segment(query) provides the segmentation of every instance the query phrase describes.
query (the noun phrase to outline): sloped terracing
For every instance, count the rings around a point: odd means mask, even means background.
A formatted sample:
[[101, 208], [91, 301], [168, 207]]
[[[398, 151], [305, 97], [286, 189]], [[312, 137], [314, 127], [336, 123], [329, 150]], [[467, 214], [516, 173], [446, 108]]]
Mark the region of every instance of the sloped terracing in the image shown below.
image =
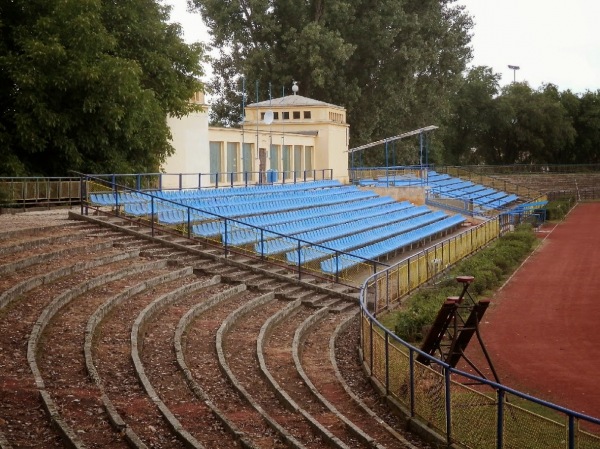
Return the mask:
[[385, 409], [363, 375], [356, 356], [358, 306], [355, 291], [315, 278], [298, 279], [258, 261], [238, 256], [227, 258], [200, 244], [168, 235], [149, 236], [145, 229], [118, 218], [87, 217], [72, 213], [71, 219], [54, 223], [42, 215], [26, 216], [0, 218], [0, 447], [157, 448], [289, 448], [405, 448], [426, 447], [404, 433], [396, 418]]

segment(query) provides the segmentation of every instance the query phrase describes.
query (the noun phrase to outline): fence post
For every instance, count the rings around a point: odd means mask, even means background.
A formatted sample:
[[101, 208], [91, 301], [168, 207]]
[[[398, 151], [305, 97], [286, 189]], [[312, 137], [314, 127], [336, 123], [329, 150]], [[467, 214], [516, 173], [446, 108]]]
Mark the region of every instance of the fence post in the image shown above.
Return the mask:
[[189, 207], [187, 207], [187, 213], [188, 211], [187, 218], [187, 237], [190, 238], [191, 238], [191, 208]]
[[229, 219], [225, 218], [224, 223], [224, 230], [223, 239], [225, 258], [227, 258], [228, 252], [228, 247], [227, 243], [228, 239], [228, 220]]
[[504, 405], [505, 391], [502, 389], [498, 389], [498, 393], [497, 398], [498, 402], [497, 419], [497, 442], [496, 449], [503, 449], [504, 417]]
[[153, 238], [155, 235], [154, 224], [155, 214], [155, 210], [154, 197], [152, 194], [151, 199], [151, 234]]
[[80, 176], [80, 209], [82, 216], [84, 213], [84, 209], [85, 211], [85, 215], [88, 215], [88, 209], [87, 200], [85, 205], [84, 204], [84, 198], [87, 198], [87, 192], [84, 192], [84, 188], [85, 184], [83, 176]]
[[260, 239], [261, 255], [261, 259], [264, 259], [264, 229], [262, 228], [260, 228]]
[[576, 445], [575, 446], [576, 441], [575, 434], [575, 419], [573, 415], [569, 413], [568, 426], [568, 448], [571, 449], [575, 449]]
[[385, 335], [385, 381], [386, 395], [389, 395], [389, 334], [386, 330]]
[[301, 247], [301, 243], [299, 239], [298, 242], [297, 248], [298, 254], [298, 279], [301, 280], [301, 268], [302, 264], [300, 262]]
[[[385, 294], [386, 300], [386, 310], [389, 310], [389, 290], [390, 292], [389, 285], [389, 270], [386, 270], [386, 277], [385, 275], [386, 281], [386, 296]], [[387, 332], [386, 335], [387, 337]]]
[[445, 369], [444, 367], [445, 389], [445, 398], [446, 420], [446, 433], [448, 446], [452, 445], [451, 444], [452, 433], [451, 408], [451, 397], [450, 384], [451, 386], [450, 377], [450, 370], [447, 366]]
[[118, 193], [116, 185], [117, 184], [113, 184], [115, 200], [115, 214], [118, 218], [119, 214], [119, 208]]
[[373, 320], [371, 319], [369, 320], [370, 324], [370, 362], [369, 366], [370, 372], [369, 371], [370, 376], [373, 376], [373, 372], [374, 356], [373, 350], [374, 346], [373, 341], [373, 332], [374, 334], [373, 327]]
[[411, 261], [412, 257], [409, 257], [407, 260], [407, 291], [404, 293], [407, 293], [411, 290], [410, 286], [411, 274], [410, 269], [411, 265]]
[[409, 390], [410, 412], [410, 416], [411, 418], [415, 416], [415, 391], [414, 360], [414, 351], [411, 346], [409, 350]]
[[340, 252], [336, 251], [336, 256], [335, 258], [336, 262], [335, 279], [336, 283], [340, 282], [339, 281], [339, 253]]

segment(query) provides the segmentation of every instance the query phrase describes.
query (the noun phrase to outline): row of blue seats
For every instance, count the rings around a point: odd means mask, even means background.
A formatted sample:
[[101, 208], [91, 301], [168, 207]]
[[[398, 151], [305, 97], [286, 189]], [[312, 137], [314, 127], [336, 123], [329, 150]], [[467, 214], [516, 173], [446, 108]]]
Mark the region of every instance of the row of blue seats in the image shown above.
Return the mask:
[[286, 191], [265, 193], [260, 195], [252, 195], [197, 199], [193, 198], [181, 199], [176, 202], [186, 206], [192, 206], [204, 209], [210, 207], [214, 207], [226, 205], [230, 206], [237, 205], [246, 205], [267, 202], [297, 200], [298, 198], [303, 199], [319, 198], [327, 196], [332, 196], [350, 193], [359, 191], [356, 186], [342, 186], [330, 188], [307, 190], [299, 192], [292, 192]]
[[379, 227], [386, 226], [390, 226], [395, 223], [404, 222], [409, 219], [432, 212], [425, 206], [418, 207], [413, 207], [388, 214], [359, 219], [352, 222], [346, 222], [335, 226], [320, 228], [315, 230], [293, 235], [292, 238], [285, 237], [267, 241], [258, 242], [255, 246], [255, 251], [265, 255], [271, 255], [289, 251], [300, 246], [304, 246], [304, 243], [298, 243], [298, 240], [317, 244], [343, 238], [348, 235], [355, 235], [361, 232], [370, 230], [376, 232]]
[[[158, 199], [152, 202], [133, 202], [125, 203], [124, 210], [128, 214], [137, 216], [150, 215], [157, 212], [161, 215], [161, 212], [173, 209], [177, 209], [185, 211], [190, 207], [204, 211], [211, 212], [216, 208], [225, 206], [220, 203], [206, 203], [198, 201], [181, 200], [178, 202], [174, 200], [166, 200]], [[241, 211], [237, 211], [240, 215], [244, 215], [244, 212], [253, 213], [259, 213], [258, 207], [251, 206], [259, 202], [267, 202], [271, 204], [272, 199], [266, 198], [261, 201], [249, 202], [248, 203], [240, 202], [236, 204], [241, 206]], [[291, 194], [282, 199], [285, 201], [293, 200], [297, 201], [297, 197]], [[195, 217], [209, 216], [204, 214], [194, 213]], [[305, 204], [311, 204], [310, 199], [303, 199]], [[318, 198], [332, 196], [325, 194]], [[232, 206], [232, 204], [227, 204], [227, 206]], [[358, 190], [353, 191], [358, 193]], [[375, 197], [375, 194], [370, 195]], [[348, 193], [351, 191], [344, 191]]]
[[547, 206], [548, 201], [538, 201], [534, 202], [524, 203], [517, 206], [513, 209], [515, 212], [532, 211], [539, 209], [545, 208], [546, 204]]
[[324, 180], [296, 184], [270, 185], [260, 185], [248, 187], [242, 187], [207, 189], [173, 190], [137, 192], [138, 191], [130, 191], [115, 193], [114, 192], [94, 193], [90, 194], [90, 201], [101, 206], [108, 206], [121, 205], [140, 202], [150, 201], [152, 196], [162, 199], [174, 200], [175, 201], [185, 199], [197, 199], [204, 198], [209, 199], [247, 195], [258, 195], [272, 193], [289, 192], [314, 191], [326, 188], [341, 187], [342, 185], [338, 180]]
[[468, 200], [473, 200], [473, 204], [479, 199], [499, 192], [494, 189], [489, 188], [485, 188], [474, 192], [463, 194], [460, 192], [447, 192], [443, 193], [443, 196], [451, 198], [460, 199], [470, 201]]
[[337, 195], [325, 195], [320, 197], [304, 198], [291, 198], [287, 201], [281, 201], [275, 202], [267, 201], [259, 203], [241, 204], [229, 206], [219, 206], [205, 207], [200, 203], [192, 203], [186, 206], [168, 202], [163, 203], [159, 201], [153, 204], [149, 203], [145, 204], [131, 204], [125, 206], [125, 212], [134, 215], [148, 215], [152, 213], [152, 208], [160, 213], [162, 211], [172, 209], [178, 209], [186, 211], [188, 208], [199, 209], [193, 212], [200, 220], [203, 216], [206, 219], [214, 218], [215, 215], [228, 218], [239, 217], [256, 214], [278, 212], [304, 208], [359, 200], [377, 196], [374, 192], [355, 191]]
[[336, 180], [322, 180], [302, 183], [273, 185], [271, 184], [261, 184], [252, 186], [244, 187], [210, 188], [182, 190], [169, 190], [155, 191], [151, 192], [156, 196], [167, 199], [186, 199], [203, 198], [226, 197], [252, 195], [259, 195], [267, 193], [273, 193], [285, 191], [288, 192], [296, 192], [342, 186], [340, 182]]
[[491, 188], [487, 188], [480, 186], [481, 188], [477, 190], [473, 189], [467, 189], [467, 191], [451, 191], [442, 193], [434, 191], [434, 193], [442, 194], [447, 197], [465, 200], [472, 201], [475, 206], [478, 206], [481, 211], [500, 208], [518, 199], [518, 196], [514, 195], [510, 195], [504, 192], [501, 192]]
[[283, 223], [279, 223], [274, 225], [264, 226], [265, 232], [255, 228], [240, 229], [237, 227], [232, 226], [226, 236], [228, 244], [237, 245], [241, 245], [253, 243], [263, 240], [281, 237], [281, 235], [294, 235], [295, 238], [301, 238], [305, 240], [311, 240], [308, 238], [300, 237], [296, 235], [302, 233], [315, 231], [315, 230], [344, 224], [362, 219], [367, 219], [413, 208], [411, 202], [405, 202], [399, 203], [393, 202], [379, 206], [366, 209], [352, 210], [342, 214], [316, 216], [299, 220], [293, 220]]
[[229, 218], [294, 210], [346, 202], [350, 202], [377, 196], [374, 192], [356, 191], [337, 195], [325, 195], [317, 197], [307, 198], [290, 198], [285, 201], [276, 201], [278, 202], [267, 201], [258, 203], [242, 204], [227, 206], [222, 206], [203, 208], [204, 211], [210, 214], [217, 215]]
[[153, 202], [142, 203], [138, 202], [132, 203], [128, 203], [124, 205], [124, 212], [130, 215], [138, 216], [142, 216], [151, 215], [161, 212], [172, 210], [180, 210], [184, 211], [185, 209], [178, 204], [173, 202], [158, 200], [158, 199]]
[[[456, 190], [456, 184], [452, 183], [444, 187], [433, 187], [431, 192], [441, 194], [453, 198], [468, 200], [472, 200], [473, 204], [483, 211], [502, 208], [518, 200], [518, 196], [513, 194], [509, 194], [505, 192], [498, 191], [494, 189], [475, 184], [469, 187]], [[439, 175], [434, 172], [430, 171], [429, 179], [433, 179], [434, 181], [454, 179], [459, 178], [452, 178], [448, 175]]]
[[504, 197], [485, 204], [485, 208], [486, 207], [493, 209], [499, 209], [503, 208], [507, 206], [511, 203], [518, 200], [519, 198], [518, 196], [514, 194], [510, 194], [510, 195]]
[[348, 252], [371, 243], [419, 228], [426, 225], [440, 220], [447, 215], [441, 211], [436, 211], [425, 215], [403, 221], [387, 226], [358, 233], [352, 236], [342, 238], [323, 242], [323, 247], [305, 247], [298, 251], [291, 251], [286, 254], [286, 258], [289, 263], [296, 264], [300, 263], [302, 264], [323, 258], [329, 254], [333, 254], [337, 251]]
[[505, 192], [497, 192], [490, 195], [487, 195], [483, 197], [480, 197], [473, 201], [474, 203], [475, 204], [480, 205], [484, 205], [503, 198], [509, 195]]
[[[265, 227], [267, 226], [298, 221], [314, 217], [343, 214], [353, 211], [367, 210], [371, 208], [395, 203], [393, 199], [389, 197], [375, 197], [346, 203], [341, 203], [292, 211], [250, 216], [240, 218], [237, 222], [229, 224], [237, 228], [244, 227], [245, 224], [249, 227]], [[225, 232], [225, 226], [223, 220], [216, 220], [194, 225], [193, 230], [194, 234], [204, 237], [214, 237]]]
[[90, 201], [96, 205], [105, 206], [112, 206], [128, 204], [135, 203], [143, 201], [149, 201], [151, 197], [140, 192], [133, 192], [116, 193], [96, 193], [90, 194]]
[[429, 180], [428, 182], [432, 189], [433, 188], [445, 187], [462, 182], [459, 178], [450, 178], [442, 180], [434, 181]]
[[463, 182], [458, 182], [447, 185], [437, 186], [439, 185], [433, 185], [430, 190], [437, 193], [446, 193], [453, 192], [463, 194], [470, 193], [484, 188], [486, 188], [482, 186], [476, 185], [469, 181], [461, 181]]
[[367, 260], [373, 260], [397, 250], [414, 244], [457, 226], [466, 220], [460, 215], [456, 215], [405, 233], [352, 251], [352, 255], [336, 255], [321, 262], [321, 270], [326, 273], [335, 274], [354, 266]]
[[422, 185], [424, 181], [416, 180], [407, 180], [401, 181], [399, 180], [393, 181], [371, 180], [365, 179], [359, 181], [359, 185], [366, 187], [386, 187], [390, 186], [401, 187], [415, 186]]

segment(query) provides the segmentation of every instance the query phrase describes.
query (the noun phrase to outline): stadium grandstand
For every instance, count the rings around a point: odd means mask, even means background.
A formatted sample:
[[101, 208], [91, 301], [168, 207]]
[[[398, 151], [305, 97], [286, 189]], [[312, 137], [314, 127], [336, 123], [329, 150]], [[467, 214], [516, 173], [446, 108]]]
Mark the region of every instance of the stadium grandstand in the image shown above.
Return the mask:
[[[195, 415], [177, 414], [187, 424], [182, 426], [166, 403], [179, 413], [182, 403], [163, 373], [177, 365], [186, 376], [193, 376], [184, 363], [192, 345], [202, 358], [217, 357], [212, 374], [184, 380], [195, 393], [200, 382], [211, 382], [200, 402], [212, 408], [208, 415], [222, 418], [233, 446], [268, 447], [246, 442], [252, 432], [243, 433], [231, 423], [240, 417], [230, 413], [232, 399], [248, 395], [235, 406], [267, 423], [287, 445], [296, 445], [294, 430], [283, 429], [264, 409], [292, 410], [312, 424], [306, 427], [334, 447], [411, 447], [393, 428], [373, 438], [368, 433], [383, 421], [373, 412], [360, 415], [357, 422], [375, 417], [370, 429], [350, 422], [343, 414], [345, 405], [329, 406], [322, 386], [311, 384], [302, 367], [302, 351], [333, 355], [337, 337], [349, 329], [360, 350], [359, 371], [364, 368], [381, 392], [394, 400], [419, 433], [441, 445], [461, 447], [539, 447], [519, 444], [524, 438], [519, 429], [525, 427], [535, 436], [547, 436], [548, 447], [600, 447], [596, 433], [579, 428], [577, 422], [600, 426], [599, 420], [542, 402], [493, 382], [470, 390], [468, 375], [459, 384], [454, 380], [463, 374], [431, 359], [426, 367], [418, 362], [418, 349], [400, 342], [377, 321], [377, 314], [390, 309], [409, 293], [437, 279], [446, 268], [479, 250], [523, 220], [538, 224], [545, 219], [546, 195], [523, 185], [455, 167], [435, 167], [427, 163], [426, 135], [430, 127], [375, 143], [385, 150], [390, 142], [416, 136], [419, 140], [419, 165], [372, 167], [353, 166], [340, 180], [330, 169], [280, 172], [193, 173], [182, 183], [182, 174], [81, 174], [71, 187], [76, 186], [80, 213], [74, 213], [86, 239], [111, 239], [110, 232], [119, 233], [118, 242], [101, 244], [127, 255], [106, 255], [107, 261], [114, 257], [140, 258], [159, 277], [168, 275], [160, 270], [186, 270], [186, 277], [200, 273], [213, 276], [170, 291], [139, 308], [124, 331], [127, 363], [132, 357], [141, 385], [177, 434], [175, 438], [156, 424], [141, 426], [119, 424], [135, 412], [119, 401], [132, 392], [124, 390], [133, 380], [117, 385], [93, 359], [108, 359], [113, 353], [99, 338], [103, 320], [117, 320], [131, 311], [114, 312], [127, 295], [117, 293], [105, 303], [98, 301], [83, 326], [86, 333], [86, 363], [110, 418], [108, 422], [133, 441], [152, 438], [161, 431], [191, 447], [201, 447], [187, 431], [188, 427], [201, 434]], [[35, 388], [59, 427], [70, 428], [51, 401], [68, 396], [50, 381], [56, 367], [42, 356], [42, 344], [54, 347], [50, 333], [59, 334], [56, 317], [70, 300], [59, 297], [60, 306], [47, 306], [30, 336], [28, 361], [35, 375]], [[161, 309], [169, 309], [188, 288], [211, 291], [205, 303], [189, 302], [185, 315], [162, 320]], [[567, 424], [526, 412], [503, 398], [509, 394], [559, 415]], [[157, 344], [168, 327], [176, 328], [175, 341], [177, 360], [154, 365], [159, 355], [169, 354], [172, 348]], [[290, 365], [273, 377], [268, 369], [277, 370], [271, 355], [292, 352]], [[219, 323], [207, 339], [187, 330], [197, 316], [205, 327]], [[343, 424], [333, 431], [316, 419], [330, 412]], [[25, 308], [11, 288], [2, 298], [17, 311]], [[331, 312], [335, 326], [311, 334]], [[78, 447], [87, 447], [76, 442], [88, 434], [61, 432]], [[288, 343], [277, 346], [272, 342], [290, 333], [288, 328], [297, 330]], [[253, 401], [265, 379], [272, 385], [260, 400]], [[153, 256], [166, 248], [169, 264], [156, 262]], [[0, 447], [8, 447], [8, 431], [0, 427]], [[207, 315], [222, 302], [232, 301], [214, 317]], [[6, 254], [18, 253], [28, 243], [5, 249]], [[243, 357], [226, 350], [228, 344], [246, 352]], [[260, 368], [248, 370], [244, 359], [256, 361]], [[289, 394], [301, 384], [306, 385], [306, 394]], [[86, 269], [85, 250], [76, 270]], [[119, 276], [126, 276], [128, 259], [124, 259]], [[141, 356], [137, 353], [151, 350], [156, 343], [156, 354]], [[225, 291], [224, 282], [235, 284], [235, 292]], [[261, 372], [249, 382], [244, 377], [251, 371]], [[322, 405], [318, 412], [311, 398], [313, 393]], [[31, 235], [32, 246], [47, 238]], [[44, 273], [42, 283], [60, 274]], [[105, 345], [97, 354], [91, 349], [94, 344]], [[73, 406], [74, 400], [63, 403], [61, 411]], [[353, 156], [370, 147], [348, 150]], [[203, 346], [207, 341], [216, 342], [217, 349]], [[18, 230], [6, 235], [25, 238]], [[153, 382], [163, 388], [159, 395], [153, 388]], [[113, 274], [98, 281], [111, 283]], [[274, 402], [272, 391], [282, 391]], [[291, 386], [296, 374], [303, 379]], [[71, 411], [70, 420], [82, 419]], [[392, 435], [392, 443], [379, 443]], [[217, 394], [206, 400], [213, 387]], [[36, 263], [29, 260], [13, 267]], [[60, 235], [66, 243], [72, 236]], [[202, 262], [187, 262], [199, 256]], [[310, 435], [309, 444], [319, 440]]]

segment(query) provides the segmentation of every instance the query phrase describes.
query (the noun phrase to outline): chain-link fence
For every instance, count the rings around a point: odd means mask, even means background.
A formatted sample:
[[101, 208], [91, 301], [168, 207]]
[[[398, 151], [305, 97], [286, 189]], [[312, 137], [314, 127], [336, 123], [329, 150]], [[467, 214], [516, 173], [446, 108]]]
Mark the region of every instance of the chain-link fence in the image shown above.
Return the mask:
[[[432, 279], [446, 267], [484, 246], [500, 234], [501, 218], [497, 217], [475, 228], [453, 237], [380, 272], [376, 273], [366, 280], [361, 291], [361, 316], [360, 347], [363, 361], [369, 372], [408, 413], [410, 419], [415, 419], [436, 432], [446, 444], [472, 449], [583, 449], [600, 448], [600, 420], [554, 405], [500, 385], [457, 370], [401, 340], [376, 320], [376, 314], [384, 310], [415, 288]], [[419, 355], [426, 358], [431, 364], [425, 366], [416, 360]]]

